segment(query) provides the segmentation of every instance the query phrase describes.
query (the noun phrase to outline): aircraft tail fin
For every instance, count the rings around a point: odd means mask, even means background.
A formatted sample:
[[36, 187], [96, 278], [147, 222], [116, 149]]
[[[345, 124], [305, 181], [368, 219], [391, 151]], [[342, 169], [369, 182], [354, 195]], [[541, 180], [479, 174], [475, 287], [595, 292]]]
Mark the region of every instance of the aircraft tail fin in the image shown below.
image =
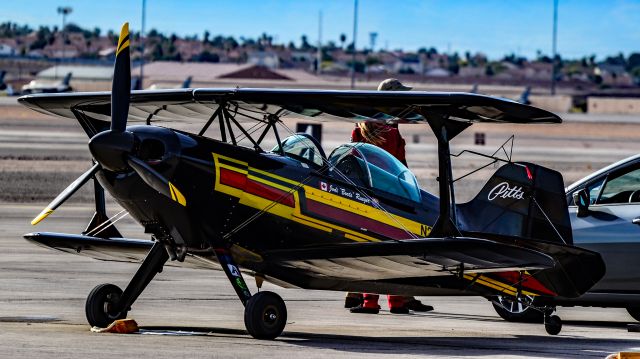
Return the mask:
[[4, 70], [0, 70], [0, 84], [3, 84], [4, 83], [4, 79], [6, 74], [6, 71]]
[[72, 72], [68, 72], [62, 81], [62, 84], [66, 86], [69, 86], [70, 81], [72, 76]]
[[573, 241], [562, 176], [559, 172], [537, 165], [530, 163], [519, 162], [506, 164], [498, 169], [472, 201], [457, 206], [458, 222], [462, 231], [473, 232], [494, 233], [567, 244], [571, 245]]
[[517, 101], [523, 104], [530, 105], [531, 103], [529, 99], [529, 98], [531, 91], [531, 86], [527, 86], [521, 94], [519, 99]]
[[192, 76], [188, 76], [184, 81], [182, 85], [182, 88], [189, 88], [191, 85], [192, 80]]

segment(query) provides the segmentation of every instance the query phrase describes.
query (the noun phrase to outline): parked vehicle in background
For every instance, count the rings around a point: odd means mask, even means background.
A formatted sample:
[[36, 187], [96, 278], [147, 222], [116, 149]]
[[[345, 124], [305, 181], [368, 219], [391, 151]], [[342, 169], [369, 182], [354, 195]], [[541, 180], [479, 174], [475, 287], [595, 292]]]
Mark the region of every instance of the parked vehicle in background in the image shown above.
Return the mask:
[[[566, 188], [567, 199], [572, 228], [574, 245], [600, 253], [606, 265], [606, 275], [593, 287], [580, 297], [571, 299], [559, 297], [553, 298], [557, 306], [585, 306], [625, 308], [634, 319], [640, 322], [640, 153], [620, 161], [602, 169], [574, 183]], [[493, 303], [496, 312], [504, 319], [509, 321], [542, 322], [543, 314], [537, 309], [503, 298]]]

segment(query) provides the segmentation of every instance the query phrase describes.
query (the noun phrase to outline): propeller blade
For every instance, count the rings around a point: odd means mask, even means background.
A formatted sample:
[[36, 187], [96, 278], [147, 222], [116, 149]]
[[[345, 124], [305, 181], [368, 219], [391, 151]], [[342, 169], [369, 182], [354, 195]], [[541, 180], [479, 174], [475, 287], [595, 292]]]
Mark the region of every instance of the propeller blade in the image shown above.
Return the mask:
[[36, 217], [31, 221], [31, 225], [37, 225], [41, 221], [48, 216], [61, 205], [70, 197], [92, 177], [93, 177], [96, 172], [101, 169], [101, 165], [97, 163], [74, 181], [64, 190]]
[[117, 47], [112, 86], [111, 97], [111, 130], [115, 132], [124, 132], [126, 128], [130, 99], [131, 76], [130, 67], [130, 42], [128, 22], [123, 24], [120, 34]]
[[128, 161], [127, 162], [132, 169], [141, 177], [146, 184], [160, 193], [186, 207], [186, 198], [178, 189], [178, 188], [162, 175], [155, 170], [144, 161], [138, 158], [132, 156], [128, 156]]

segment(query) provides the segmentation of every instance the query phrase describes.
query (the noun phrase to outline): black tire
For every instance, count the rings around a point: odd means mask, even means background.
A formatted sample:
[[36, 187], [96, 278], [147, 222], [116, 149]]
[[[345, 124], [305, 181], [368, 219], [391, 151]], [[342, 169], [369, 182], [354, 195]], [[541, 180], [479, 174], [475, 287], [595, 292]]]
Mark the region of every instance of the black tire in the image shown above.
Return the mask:
[[492, 302], [494, 309], [501, 318], [510, 322], [533, 323], [544, 323], [544, 314], [539, 310], [530, 307], [523, 303], [519, 302], [507, 297], [499, 296], [494, 300]]
[[275, 293], [267, 291], [255, 293], [248, 301], [245, 306], [244, 319], [246, 328], [250, 335], [257, 339], [274, 339], [281, 334], [286, 324], [287, 316], [286, 306], [282, 298]]
[[562, 323], [561, 319], [557, 316], [555, 315], [551, 315], [553, 316], [548, 317], [544, 324], [546, 332], [551, 335], [555, 335], [559, 334], [562, 328]]
[[87, 298], [85, 309], [87, 319], [90, 325], [102, 328], [109, 326], [113, 321], [126, 318], [127, 314], [127, 310], [120, 312], [113, 312], [111, 309], [112, 305], [121, 299], [123, 292], [118, 286], [111, 284], [102, 284], [95, 287], [90, 293]]
[[626, 308], [627, 311], [635, 320], [640, 322], [640, 307], [630, 307]]

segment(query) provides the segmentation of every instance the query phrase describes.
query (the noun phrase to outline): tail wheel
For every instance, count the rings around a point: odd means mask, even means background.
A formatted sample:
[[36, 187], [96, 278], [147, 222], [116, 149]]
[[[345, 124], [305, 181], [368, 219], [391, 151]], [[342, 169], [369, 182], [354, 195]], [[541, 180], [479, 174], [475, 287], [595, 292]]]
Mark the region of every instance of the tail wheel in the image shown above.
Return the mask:
[[287, 316], [286, 305], [280, 296], [272, 292], [264, 291], [255, 294], [246, 302], [244, 316], [245, 326], [250, 335], [257, 339], [274, 339], [281, 334], [286, 324]]
[[118, 286], [111, 284], [102, 284], [95, 287], [90, 293], [87, 298], [85, 309], [87, 319], [90, 325], [104, 328], [110, 325], [113, 321], [126, 318], [127, 311], [115, 312], [113, 311], [114, 304], [118, 302], [122, 296], [123, 292]]
[[637, 321], [640, 321], [640, 307], [627, 307], [626, 309], [629, 314]]
[[497, 298], [492, 301], [493, 306], [498, 315], [503, 319], [510, 322], [539, 323], [543, 323], [544, 319], [544, 313], [541, 311], [531, 307], [521, 301], [515, 300], [514, 298], [502, 296], [497, 296]]
[[562, 328], [562, 322], [560, 318], [556, 315], [552, 315], [545, 318], [544, 324], [546, 332], [551, 335], [555, 335], [559, 334]]

